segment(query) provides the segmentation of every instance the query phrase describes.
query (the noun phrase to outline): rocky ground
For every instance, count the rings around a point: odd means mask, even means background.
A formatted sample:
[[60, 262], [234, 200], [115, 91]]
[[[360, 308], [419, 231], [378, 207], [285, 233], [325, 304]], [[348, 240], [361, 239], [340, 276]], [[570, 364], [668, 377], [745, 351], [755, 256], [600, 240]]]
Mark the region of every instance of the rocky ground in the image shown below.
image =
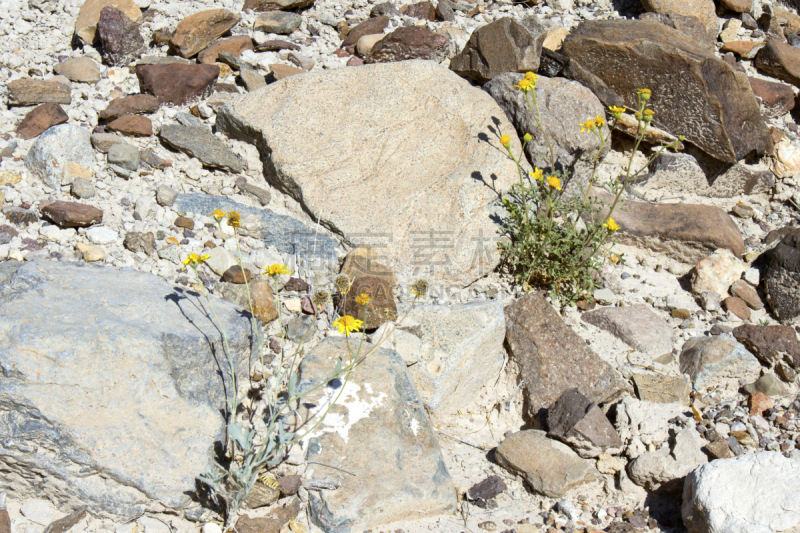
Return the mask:
[[[164, 2], [145, 0], [10, 0], [0, 21], [0, 349], [0, 488], [6, 492], [0, 532], [218, 532], [223, 521], [195, 489], [224, 427], [220, 411], [231, 382], [218, 357], [227, 343], [236, 360], [243, 419], [261, 431], [258, 377], [278, 371], [282, 329], [288, 354], [302, 346], [301, 383], [323, 379], [347, 342], [331, 323], [342, 313], [360, 313], [355, 295], [368, 292], [365, 339], [381, 347], [343, 386], [341, 401], [328, 418], [272, 472], [279, 489], [259, 483], [235, 523], [238, 532], [326, 531], [668, 532], [795, 531], [800, 525], [800, 339], [800, 143], [794, 110], [800, 79], [800, 6], [789, 0], [547, 0], [543, 2], [272, 0]], [[547, 146], [515, 85], [526, 71], [539, 72], [536, 92], [558, 165], [585, 185], [600, 141], [579, 125], [615, 105], [635, 110], [635, 89], [650, 87], [656, 118], [634, 161], [636, 167], [683, 134], [682, 150], [659, 154], [626, 194], [615, 253], [625, 259], [602, 268], [603, 287], [574, 307], [522, 289], [497, 265], [497, 198], [519, 178], [498, 139], [509, 133], [515, 154], [529, 131], [525, 166], [545, 167]], [[594, 195], [604, 198], [603, 184], [624, 173], [634, 146], [621, 123], [601, 152]], [[313, 296], [321, 288], [332, 292], [339, 272], [347, 274], [353, 286], [343, 301], [317, 308]], [[265, 340], [263, 351], [250, 333], [248, 291]], [[191, 253], [209, 255], [197, 278], [182, 264]], [[241, 214], [239, 230], [212, 218], [215, 209]], [[261, 272], [271, 264], [284, 264], [293, 272], [272, 280]], [[428, 294], [415, 300], [410, 287], [418, 277], [429, 281]], [[310, 411], [327, 400], [309, 397]]]

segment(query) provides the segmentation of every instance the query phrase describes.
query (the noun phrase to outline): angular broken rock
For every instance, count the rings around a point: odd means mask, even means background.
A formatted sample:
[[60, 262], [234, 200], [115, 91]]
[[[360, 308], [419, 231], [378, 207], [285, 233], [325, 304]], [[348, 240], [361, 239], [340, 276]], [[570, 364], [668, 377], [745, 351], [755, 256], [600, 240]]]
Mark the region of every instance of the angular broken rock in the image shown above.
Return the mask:
[[102, 210], [92, 206], [75, 202], [56, 201], [47, 205], [41, 209], [42, 214], [55, 224], [62, 228], [69, 227], [86, 227], [103, 222], [103, 214]]
[[131, 270], [49, 261], [7, 262], [0, 265], [0, 363], [7, 373], [0, 385], [4, 399], [0, 411], [4, 440], [0, 484], [19, 498], [46, 498], [59, 502], [60, 511], [69, 512], [87, 505], [90, 511], [128, 521], [153, 508], [179, 511], [191, 505], [198, 473], [202, 473], [212, 456], [215, 443], [224, 438], [225, 389], [230, 385], [226, 363], [216, 360], [223, 351], [223, 341], [215, 324], [222, 323], [238, 374], [245, 377], [249, 358], [255, 356], [255, 343], [251, 346], [251, 324], [238, 308], [212, 296], [218, 321], [213, 321], [200, 295], [174, 287], [160, 277]]
[[769, 306], [780, 320], [790, 320], [800, 315], [800, 255], [800, 229], [793, 229], [786, 234], [777, 246], [769, 252], [769, 261], [764, 277], [763, 284]]
[[[745, 251], [744, 241], [737, 226], [726, 212], [714, 206], [691, 204], [651, 204], [627, 201], [624, 210], [614, 209], [613, 218], [622, 227], [617, 235], [621, 242], [654, 250], [666, 254], [675, 259], [693, 265], [719, 248], [731, 250], [736, 257], [741, 257]], [[606, 192], [593, 188], [592, 195], [606, 202], [606, 207], [613, 201], [613, 197]], [[604, 217], [608, 207], [600, 212]]]
[[[684, 135], [687, 140], [718, 160], [733, 163], [753, 153], [765, 153], [771, 141], [746, 75], [736, 70], [684, 34], [658, 23], [628, 20], [624, 21], [595, 21], [583, 23], [569, 34], [562, 45], [562, 52], [598, 77], [620, 96], [631, 110], [636, 107], [637, 97], [634, 89], [649, 88], [654, 92], [648, 104], [655, 112], [654, 124], [676, 135]], [[672, 87], [678, 82], [682, 90], [675, 92], [659, 91], [659, 87]]]
[[136, 73], [140, 85], [141, 91], [154, 95], [160, 103], [171, 103], [177, 105], [182, 105], [195, 98], [205, 96], [211, 93], [220, 71], [218, 65], [194, 64], [155, 64], [151, 65], [137, 64]]
[[438, 63], [445, 59], [449, 45], [449, 37], [434, 33], [425, 26], [417, 26], [409, 27], [401, 26], [384, 37], [374, 45], [369, 56], [365, 59], [365, 63], [378, 63], [395, 62], [414, 59], [434, 61]]
[[[348, 381], [341, 379], [331, 381], [321, 389], [304, 397], [303, 406], [313, 405], [312, 414], [320, 413], [344, 386], [340, 399], [331, 409], [330, 413], [308, 438], [308, 461], [345, 465], [354, 475], [310, 464], [306, 474], [310, 477], [323, 476], [342, 485], [337, 491], [309, 491], [309, 505], [313, 522], [325, 531], [341, 533], [375, 527], [412, 516], [417, 518], [448, 513], [456, 507], [456, 493], [442, 456], [433, 428], [408, 376], [404, 363], [394, 351], [379, 348], [352, 372]], [[348, 359], [348, 351], [353, 344], [342, 338], [329, 337], [322, 340], [304, 359], [299, 370], [300, 376], [299, 391], [307, 390], [328, 380], [335, 367], [337, 358]], [[361, 346], [364, 354], [374, 346], [366, 342]], [[389, 449], [393, 460], [385, 460]]]
[[[528, 159], [533, 165], [543, 169], [550, 169], [549, 146], [553, 147], [556, 168], [569, 172], [573, 177], [562, 184], [567, 192], [579, 192], [578, 183], [585, 189], [592, 171], [595, 156], [602, 145], [598, 136], [581, 133], [581, 122], [588, 118], [603, 115], [606, 110], [598, 98], [588, 89], [579, 83], [562, 78], [542, 78], [537, 81], [536, 93], [538, 100], [542, 126], [547, 132], [546, 138], [536, 124], [538, 119], [530, 110], [524, 93], [514, 86], [523, 78], [523, 74], [509, 72], [495, 77], [483, 87], [491, 95], [514, 125], [517, 134], [520, 138], [529, 132], [533, 139], [525, 145]], [[600, 155], [601, 160], [608, 153], [609, 147], [605, 146]], [[608, 135], [608, 127], [602, 126], [603, 135]]]
[[218, 60], [220, 53], [225, 52], [229, 53], [238, 58], [245, 50], [254, 50], [253, 42], [249, 35], [235, 35], [230, 37], [218, 39], [200, 52], [197, 57], [197, 63], [212, 64]]
[[711, 36], [702, 22], [695, 16], [679, 14], [673, 11], [667, 14], [663, 13], [648, 12], [640, 14], [638, 20], [658, 22], [683, 33], [690, 37], [699, 45], [713, 52], [717, 49], [714, 45], [716, 38], [716, 33]]
[[690, 426], [678, 432], [675, 436], [673, 442], [665, 442], [657, 450], [640, 455], [628, 465], [628, 472], [632, 481], [651, 492], [674, 493], [681, 490], [685, 476], [700, 465], [709, 461], [702, 451], [705, 442], [694, 427]]
[[721, 297], [726, 296], [731, 285], [738, 280], [747, 268], [747, 264], [741, 261], [726, 249], [721, 249], [704, 258], [697, 263], [692, 274], [692, 293], [699, 295], [711, 290]]
[[192, 57], [202, 50], [237, 24], [242, 19], [240, 15], [226, 9], [219, 8], [198, 12], [186, 17], [179, 22], [171, 38], [171, 45], [181, 57], [187, 58]]
[[[477, 397], [482, 387], [496, 377], [503, 364], [503, 342], [505, 335], [505, 322], [502, 303], [491, 301], [452, 305], [417, 305], [399, 325], [408, 328], [420, 341], [418, 353], [414, 354], [419, 362], [409, 367], [408, 371], [422, 401], [429, 411], [441, 415], [454, 413]], [[399, 304], [398, 313], [402, 318], [408, 312], [409, 304]]]
[[118, 132], [124, 134], [139, 136], [149, 136], [153, 135], [152, 121], [146, 117], [138, 115], [124, 115], [105, 125], [107, 131]]
[[147, 114], [156, 112], [160, 105], [156, 97], [148, 94], [136, 94], [119, 97], [111, 100], [106, 108], [100, 111], [98, 115], [101, 120], [112, 120], [124, 115], [137, 114]]
[[693, 338], [684, 343], [679, 359], [681, 373], [688, 374], [692, 381], [703, 387], [712, 388], [718, 385], [723, 385], [734, 382], [738, 388], [738, 380], [752, 381], [758, 378], [760, 374], [761, 366], [757, 359], [729, 333], [716, 336]]
[[67, 122], [69, 117], [59, 104], [53, 103], [39, 105], [27, 113], [16, 129], [17, 135], [23, 140], [31, 139], [39, 135], [50, 127], [59, 124]]
[[97, 33], [100, 39], [105, 63], [114, 66], [125, 66], [139, 57], [145, 48], [145, 43], [140, 31], [140, 24], [132, 20], [123, 12], [111, 6], [103, 7], [97, 27]]
[[754, 63], [757, 68], [769, 75], [796, 86], [800, 86], [800, 50], [793, 46], [774, 39], [770, 39], [765, 47], [760, 50], [756, 56]]
[[788, 360], [793, 367], [800, 368], [800, 340], [792, 327], [783, 325], [774, 325], [764, 326], [752, 324], [744, 324], [734, 329], [731, 334], [760, 360], [766, 365], [771, 366], [788, 356]]
[[767, 116], [775, 118], [780, 117], [791, 111], [795, 105], [795, 97], [791, 87], [781, 83], [750, 77], [748, 79], [755, 96], [759, 99], [762, 108]]
[[[496, 191], [506, 190], [519, 179], [515, 164], [502, 152], [495, 132], [513, 130], [492, 98], [443, 67], [427, 61], [404, 61], [349, 69], [314, 71], [282, 80], [272, 90], [250, 93], [227, 103], [217, 116], [217, 130], [258, 145], [265, 160], [265, 177], [271, 185], [301, 201], [314, 220], [346, 236], [364, 235], [364, 230], [393, 236], [381, 250], [385, 255], [384, 263], [397, 273], [408, 275], [416, 269], [432, 273], [432, 281], [467, 284], [492, 270], [499, 262], [495, 243], [497, 228], [494, 221]], [[438, 246], [430, 260], [425, 259], [421, 247], [433, 236]], [[387, 125], [392, 125], [392, 150], [387, 151], [383, 144], [369, 139], [384, 139]], [[332, 142], [307, 144], [307, 139], [320, 136]], [[334, 96], [338, 90], [347, 91], [348, 99]], [[512, 149], [519, 151], [519, 140], [512, 139]], [[316, 101], [316, 110], [309, 109], [308, 101]], [[357, 191], [371, 191], [369, 198]]]
[[646, 11], [667, 15], [675, 15], [687, 17], [693, 17], [699, 20], [704, 26], [708, 34], [716, 37], [719, 27], [719, 20], [716, 15], [714, 1], [712, 0], [642, 0], [642, 5]]
[[314, 0], [245, 0], [243, 10], [264, 11], [302, 9], [311, 6], [314, 2]]
[[582, 320], [608, 331], [633, 348], [641, 352], [656, 357], [666, 354], [671, 353], [674, 334], [671, 326], [661, 317], [654, 313], [649, 306], [642, 304], [637, 304], [632, 306], [616, 307], [606, 307], [587, 312], [582, 314]]
[[691, 389], [691, 385], [688, 379], [684, 376], [678, 376], [666, 374], [655, 374], [633, 373], [633, 379], [638, 397], [643, 401], [658, 403], [677, 403], [688, 405]]
[[534, 72], [538, 71], [542, 44], [546, 35], [544, 32], [535, 36], [522, 25], [510, 18], [503, 17], [474, 31], [461, 52], [451, 59], [449, 68], [461, 76], [483, 83], [501, 74], [509, 72], [524, 73], [528, 71]]
[[570, 445], [583, 458], [597, 457], [602, 453], [618, 454], [622, 449], [622, 443], [616, 430], [601, 409], [594, 403], [574, 388], [565, 391], [548, 410], [547, 417], [548, 436], [554, 437]]
[[71, 88], [69, 84], [59, 82], [50, 80], [41, 80], [30, 78], [20, 78], [10, 82], [6, 85], [8, 92], [8, 102], [9, 106], [15, 105], [26, 106], [49, 103], [62, 104], [71, 104]]
[[535, 492], [553, 498], [562, 498], [568, 490], [577, 486], [598, 480], [602, 478], [590, 461], [581, 458], [566, 445], [555, 440], [549, 439], [544, 431], [532, 430], [524, 430], [512, 434], [499, 444], [496, 451], [497, 462], [510, 472], [520, 475]]
[[86, 0], [82, 5], [79, 11], [75, 27], [75, 33], [85, 44], [94, 45], [98, 40], [97, 33], [97, 26], [103, 8], [109, 6], [113, 7], [121, 11], [130, 19], [140, 25], [143, 21], [143, 16], [140, 9], [133, 0]]
[[590, 350], [579, 336], [570, 329], [560, 316], [538, 292], [532, 292], [506, 307], [506, 343], [510, 356], [519, 365], [521, 377], [525, 384], [528, 406], [528, 414], [536, 425], [541, 411], [551, 405], [567, 389], [576, 388], [593, 402], [600, 403], [615, 396], [628, 387], [610, 366]]
[[240, 173], [244, 166], [242, 160], [236, 155], [219, 139], [205, 129], [184, 126], [177, 124], [171, 124], [162, 127], [159, 135], [162, 141], [169, 146], [198, 159], [207, 167], [224, 169]]
[[49, 128], [39, 136], [28, 151], [25, 161], [26, 168], [44, 182], [48, 187], [56, 190], [60, 189], [64, 168], [69, 161], [74, 162], [89, 168], [94, 162], [94, 152], [91, 145], [89, 131], [79, 126], [72, 124], [60, 124]]
[[365, 35], [382, 34], [385, 29], [389, 24], [390, 18], [385, 15], [370, 18], [362, 22], [351, 28], [347, 36], [342, 43], [342, 48], [357, 44], [358, 40]]

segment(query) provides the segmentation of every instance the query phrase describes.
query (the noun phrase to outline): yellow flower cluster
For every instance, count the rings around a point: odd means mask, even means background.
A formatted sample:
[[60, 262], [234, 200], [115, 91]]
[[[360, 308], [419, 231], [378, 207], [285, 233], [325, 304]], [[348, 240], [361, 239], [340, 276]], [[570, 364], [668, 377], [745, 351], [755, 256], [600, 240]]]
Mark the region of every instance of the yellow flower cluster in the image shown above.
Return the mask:
[[562, 190], [561, 187], [561, 183], [560, 179], [555, 176], [550, 176], [547, 178], [547, 182], [549, 186], [558, 190]]
[[612, 217], [609, 217], [607, 221], [602, 225], [607, 228], [612, 232], [615, 232], [622, 228], [621, 227]]
[[355, 302], [359, 305], [365, 306], [368, 305], [371, 300], [370, 296], [365, 293], [361, 293], [356, 297]]
[[268, 267], [264, 267], [264, 273], [270, 276], [274, 277], [285, 274], [292, 274], [292, 271], [288, 270], [284, 265], [280, 264], [273, 264]]
[[527, 72], [524, 77], [519, 83], [513, 86], [518, 88], [524, 92], [528, 92], [536, 88], [536, 81], [538, 80], [538, 76], [532, 72]]
[[240, 227], [241, 221], [239, 213], [235, 211], [231, 211], [226, 214], [223, 210], [217, 209], [210, 215], [219, 223], [225, 218], [227, 217], [229, 226], [236, 228]]
[[203, 263], [211, 257], [207, 254], [201, 255], [195, 253], [191, 253], [187, 258], [182, 261], [183, 265], [184, 265], [181, 270], [183, 270], [188, 266], [195, 268], [199, 265]]
[[535, 180], [541, 182], [543, 179], [543, 171], [537, 167], [536, 166], [534, 172], [529, 172], [529, 176]]

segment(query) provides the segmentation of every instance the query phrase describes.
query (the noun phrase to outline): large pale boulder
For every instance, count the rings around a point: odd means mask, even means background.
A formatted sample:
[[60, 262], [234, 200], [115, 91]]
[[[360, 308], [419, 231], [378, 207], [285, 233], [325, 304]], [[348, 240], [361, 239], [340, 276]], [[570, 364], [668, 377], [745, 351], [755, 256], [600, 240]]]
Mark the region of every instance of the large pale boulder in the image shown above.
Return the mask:
[[[127, 519], [164, 507], [179, 511], [191, 505], [196, 476], [203, 473], [217, 443], [224, 435], [225, 396], [231, 386], [219, 328], [211, 321], [209, 305], [201, 295], [175, 287], [156, 276], [131, 270], [45, 261], [19, 263], [11, 261], [0, 264], [0, 384], [0, 485], [17, 497], [49, 498], [65, 511], [87, 506], [92, 512]], [[245, 376], [251, 352], [251, 324], [240, 308], [212, 296], [213, 306], [226, 333], [240, 379]]]
[[216, 117], [219, 131], [256, 143], [262, 153], [266, 179], [275, 187], [295, 198], [314, 219], [344, 236], [347, 241], [357, 243], [367, 236], [380, 242], [378, 251], [401, 281], [406, 276], [425, 275], [432, 282], [467, 284], [492, 270], [498, 264], [497, 227], [491, 216], [496, 213], [498, 193], [519, 180], [516, 167], [498, 141], [502, 134], [512, 134], [512, 149], [518, 154], [520, 147], [512, 126], [491, 97], [443, 67], [431, 62], [413, 60], [329, 71], [316, 71], [285, 79], [227, 103]]
[[736, 70], [685, 34], [656, 22], [622, 20], [585, 22], [567, 36], [562, 46], [562, 52], [598, 77], [620, 96], [631, 109], [637, 108], [636, 89], [647, 88], [652, 89], [652, 97], [648, 103], [655, 113], [653, 124], [675, 135], [684, 135], [687, 140], [718, 160], [733, 163], [754, 153], [764, 154], [771, 144], [768, 129], [760, 115], [758, 104], [745, 74]]

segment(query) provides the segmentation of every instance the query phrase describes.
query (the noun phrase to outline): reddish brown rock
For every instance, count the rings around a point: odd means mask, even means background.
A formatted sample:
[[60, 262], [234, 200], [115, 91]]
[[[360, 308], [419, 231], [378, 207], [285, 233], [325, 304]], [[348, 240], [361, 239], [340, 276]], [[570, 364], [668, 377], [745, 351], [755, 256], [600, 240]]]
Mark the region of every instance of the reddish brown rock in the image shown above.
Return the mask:
[[[667, 254], [676, 259], [686, 263], [695, 264], [716, 250], [721, 248], [729, 250], [738, 257], [742, 257], [745, 251], [744, 241], [739, 230], [729, 215], [724, 211], [716, 207], [696, 204], [650, 204], [630, 201], [625, 203], [625, 210], [615, 209], [612, 217], [622, 227], [617, 235], [622, 242], [644, 247]], [[613, 201], [613, 197], [606, 192], [592, 189], [592, 195], [606, 202], [606, 207]], [[599, 212], [604, 216], [607, 212], [607, 207]]]
[[624, 389], [630, 389], [610, 366], [589, 349], [583, 339], [574, 333], [547, 301], [538, 292], [532, 292], [506, 307], [506, 342], [510, 355], [520, 367], [520, 378], [524, 380], [528, 413], [535, 424], [540, 423], [540, 413], [558, 399], [565, 390], [575, 388], [595, 403], [600, 403], [615, 396]]
[[102, 210], [89, 205], [72, 202], [57, 201], [47, 205], [41, 209], [42, 215], [46, 217], [60, 227], [87, 227], [102, 222], [103, 216]]
[[178, 105], [182, 105], [194, 98], [210, 94], [219, 75], [219, 67], [215, 65], [168, 64], [154, 65], [140, 65], [136, 66], [136, 73], [142, 91], [154, 95], [160, 103], [172, 103]]
[[707, 32], [712, 35], [717, 35], [719, 27], [719, 20], [716, 15], [714, 1], [712, 0], [642, 0], [642, 5], [646, 11], [669, 15], [676, 15], [696, 17], [705, 27]]
[[295, 75], [304, 73], [305, 71], [301, 69], [294, 67], [282, 64], [271, 64], [270, 67], [272, 71], [272, 75], [276, 80], [280, 80]]
[[750, 413], [752, 415], [762, 416], [763, 412], [774, 407], [774, 402], [767, 395], [760, 391], [756, 391], [749, 397]]
[[124, 96], [111, 100], [107, 108], [99, 112], [99, 118], [103, 120], [112, 120], [124, 115], [143, 114], [147, 114], [156, 112], [160, 106], [158, 99], [152, 95], [144, 94], [133, 94], [135, 95]]
[[351, 66], [349, 67], [358, 66], [362, 66], [365, 62], [360, 58], [356, 56], [353, 56], [348, 59], [346, 66]]
[[244, 51], [254, 49], [252, 39], [247, 35], [236, 35], [230, 37], [218, 39], [200, 52], [197, 58], [197, 63], [208, 64], [212, 64], [217, 61], [220, 53], [225, 52], [229, 53], [238, 58]]
[[368, 63], [380, 63], [416, 59], [431, 60], [440, 63], [446, 56], [449, 45], [449, 39], [444, 36], [434, 33], [425, 26], [415, 26], [413, 27], [400, 27], [390, 33], [376, 43], [366, 61]]
[[723, 309], [731, 312], [742, 320], [749, 320], [751, 315], [750, 309], [749, 309], [744, 301], [737, 297], [726, 297], [722, 302]]
[[745, 59], [753, 59], [759, 50], [765, 46], [766, 42], [754, 41], [731, 41], [724, 44], [720, 50], [722, 52], [731, 52]]
[[794, 93], [791, 87], [781, 83], [765, 80], [753, 78], [748, 78], [750, 84], [754, 94], [759, 101], [766, 115], [774, 118], [782, 116], [791, 111], [795, 106], [795, 98]]
[[37, 136], [53, 125], [61, 124], [68, 121], [68, 116], [58, 103], [46, 103], [38, 106], [27, 113], [16, 129], [16, 133], [20, 138], [25, 140], [33, 138]]
[[755, 58], [754, 65], [761, 71], [771, 76], [800, 87], [800, 49], [774, 39], [768, 41], [766, 46], [759, 51]]
[[351, 29], [342, 43], [342, 47], [344, 47], [357, 44], [358, 40], [365, 35], [382, 34], [389, 23], [390, 18], [386, 15], [370, 18], [360, 23]]
[[149, 118], [139, 115], [124, 115], [105, 125], [106, 130], [119, 132], [124, 134], [138, 136], [149, 136], [153, 135], [152, 123]]
[[177, 26], [172, 36], [171, 43], [180, 56], [186, 58], [192, 57], [208, 46], [216, 39], [220, 37], [240, 21], [241, 16], [226, 9], [211, 9], [192, 14], [183, 19]]
[[[632, 109], [637, 106], [636, 88], [651, 88], [652, 96], [648, 103], [655, 113], [654, 125], [675, 135], [684, 135], [688, 141], [719, 161], [734, 163], [754, 153], [765, 154], [771, 144], [769, 134], [746, 76], [685, 35], [658, 23], [632, 20], [584, 22], [565, 38], [561, 51], [600, 79]], [[678, 91], [666, 90], [679, 80], [682, 88]]]
[[800, 367], [800, 341], [792, 327], [781, 325], [774, 325], [766, 326], [746, 324], [737, 327], [732, 332], [737, 341], [741, 343], [759, 359], [768, 365], [776, 364], [782, 357], [782, 353], [786, 353], [796, 369]]
[[764, 305], [755, 288], [748, 284], [746, 281], [739, 279], [732, 284], [730, 291], [733, 295], [741, 299], [751, 308], [755, 310], [759, 310], [764, 308]]
[[435, 21], [436, 17], [436, 8], [428, 1], [421, 2], [401, 7], [400, 12], [406, 16], [423, 20]]
[[6, 85], [8, 92], [8, 102], [9, 106], [13, 105], [26, 106], [48, 103], [65, 104], [71, 104], [71, 86], [67, 83], [62, 83], [58, 81], [33, 79], [34, 78], [22, 78], [11, 81]]
[[288, 502], [274, 510], [267, 516], [254, 518], [250, 518], [245, 514], [239, 517], [235, 524], [235, 528], [238, 533], [279, 533], [285, 524], [295, 517], [300, 511], [301, 506], [300, 500], [295, 497]]
[[229, 283], [240, 284], [245, 284], [246, 280], [248, 283], [251, 279], [252, 275], [250, 271], [246, 269], [242, 269], [239, 265], [235, 265], [226, 270], [222, 276], [222, 280]]
[[178, 216], [174, 222], [174, 225], [177, 227], [193, 230], [195, 226], [194, 220], [188, 217], [184, 216]]

